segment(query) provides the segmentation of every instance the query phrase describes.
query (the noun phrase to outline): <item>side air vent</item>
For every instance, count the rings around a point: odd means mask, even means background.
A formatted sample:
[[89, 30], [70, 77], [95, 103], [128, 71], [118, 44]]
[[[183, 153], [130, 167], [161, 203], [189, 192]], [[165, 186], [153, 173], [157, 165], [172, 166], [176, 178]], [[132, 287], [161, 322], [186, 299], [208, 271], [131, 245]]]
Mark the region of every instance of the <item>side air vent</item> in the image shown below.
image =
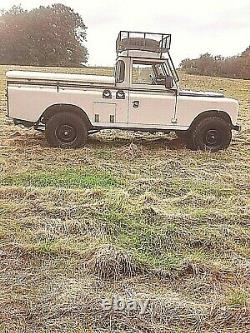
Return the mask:
[[118, 90], [116, 94], [116, 99], [125, 99], [125, 94], [123, 90]]
[[103, 91], [103, 98], [106, 98], [111, 99], [112, 98], [112, 94], [110, 90], [106, 89]]
[[95, 122], [99, 122], [99, 114], [95, 114]]

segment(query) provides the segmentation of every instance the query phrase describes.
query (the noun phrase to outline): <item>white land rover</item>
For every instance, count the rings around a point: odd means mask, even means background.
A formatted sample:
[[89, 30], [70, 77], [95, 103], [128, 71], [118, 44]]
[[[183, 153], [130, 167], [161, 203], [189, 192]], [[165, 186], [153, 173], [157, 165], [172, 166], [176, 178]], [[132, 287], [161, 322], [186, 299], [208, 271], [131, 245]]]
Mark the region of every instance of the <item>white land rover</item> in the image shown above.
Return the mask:
[[146, 131], [154, 132], [159, 131], [168, 132], [173, 131], [185, 140], [188, 146], [193, 149], [216, 151], [228, 148], [232, 137], [232, 130], [241, 130], [237, 123], [239, 104], [235, 99], [225, 98], [222, 94], [207, 92], [197, 92], [181, 90], [178, 85], [179, 79], [169, 52], [171, 41], [171, 35], [140, 32], [121, 31], [118, 36], [116, 45], [117, 53], [117, 59], [115, 71], [115, 77], [100, 76], [12, 71], [7, 72], [8, 117], [13, 118], [15, 124], [20, 124], [37, 129], [44, 128], [47, 140], [52, 147], [75, 148], [85, 145], [88, 134], [104, 129], [120, 129]]

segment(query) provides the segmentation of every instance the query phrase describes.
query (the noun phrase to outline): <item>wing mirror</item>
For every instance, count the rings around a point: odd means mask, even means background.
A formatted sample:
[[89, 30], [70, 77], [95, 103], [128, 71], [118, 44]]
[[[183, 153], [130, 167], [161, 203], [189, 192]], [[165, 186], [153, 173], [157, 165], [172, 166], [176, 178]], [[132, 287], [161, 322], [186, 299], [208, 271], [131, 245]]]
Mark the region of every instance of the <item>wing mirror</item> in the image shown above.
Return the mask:
[[165, 79], [165, 86], [168, 90], [169, 89], [173, 88], [174, 84], [173, 78], [171, 76], [167, 76]]

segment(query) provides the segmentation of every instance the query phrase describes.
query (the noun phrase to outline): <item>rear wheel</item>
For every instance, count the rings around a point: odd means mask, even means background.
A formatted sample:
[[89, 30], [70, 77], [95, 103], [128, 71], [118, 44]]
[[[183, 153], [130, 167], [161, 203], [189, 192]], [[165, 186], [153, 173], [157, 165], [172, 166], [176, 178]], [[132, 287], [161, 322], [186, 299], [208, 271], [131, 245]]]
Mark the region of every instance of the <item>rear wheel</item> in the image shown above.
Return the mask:
[[194, 127], [191, 133], [191, 137], [194, 149], [202, 150], [206, 150], [214, 152], [228, 148], [232, 138], [232, 134], [231, 127], [229, 122], [221, 118], [217, 117], [208, 117], [210, 118], [205, 118], [198, 122]]
[[86, 142], [88, 133], [86, 124], [82, 118], [78, 115], [74, 113], [68, 112], [57, 112], [47, 121], [46, 126], [45, 135], [47, 140], [50, 145], [54, 147], [67, 148], [77, 148], [83, 146]]

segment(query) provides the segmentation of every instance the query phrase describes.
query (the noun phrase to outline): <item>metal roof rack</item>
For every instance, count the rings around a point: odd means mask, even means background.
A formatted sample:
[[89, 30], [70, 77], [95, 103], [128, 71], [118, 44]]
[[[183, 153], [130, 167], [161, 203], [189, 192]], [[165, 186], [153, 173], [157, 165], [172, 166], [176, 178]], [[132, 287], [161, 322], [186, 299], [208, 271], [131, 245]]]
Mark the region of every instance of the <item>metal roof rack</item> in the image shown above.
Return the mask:
[[116, 46], [117, 55], [118, 54], [124, 51], [136, 50], [143, 51], [152, 52], [162, 55], [163, 53], [167, 53], [169, 51], [171, 43], [171, 34], [159, 33], [143, 32], [125, 31], [121, 31], [118, 35]]

